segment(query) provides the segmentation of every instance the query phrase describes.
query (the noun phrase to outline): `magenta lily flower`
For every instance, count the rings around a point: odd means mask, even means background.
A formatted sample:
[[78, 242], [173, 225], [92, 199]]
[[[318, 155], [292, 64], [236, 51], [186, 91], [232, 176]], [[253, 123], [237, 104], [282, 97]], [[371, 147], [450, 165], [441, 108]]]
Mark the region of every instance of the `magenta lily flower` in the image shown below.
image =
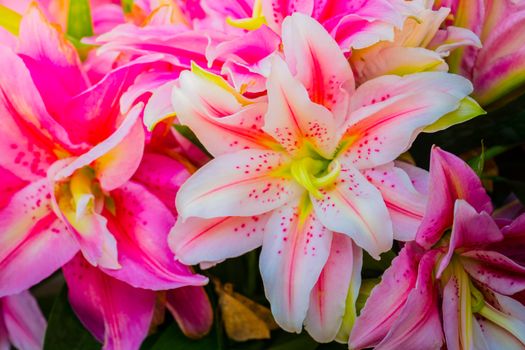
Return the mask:
[[[17, 53], [6, 47], [0, 47], [0, 65], [8, 68], [0, 78], [0, 173], [6, 189], [0, 196], [0, 296], [16, 294], [36, 284], [66, 264], [64, 272], [68, 277], [71, 300], [79, 293], [90, 291], [91, 298], [82, 301], [96, 303], [97, 312], [103, 312], [103, 321], [91, 326], [97, 319], [83, 303], [73, 303], [80, 318], [89, 323], [88, 328], [105, 343], [107, 349], [135, 349], [147, 333], [155, 292], [188, 286], [200, 286], [208, 282], [205, 277], [193, 274], [190, 268], [175, 261], [167, 243], [168, 232], [175, 222], [175, 214], [165, 203], [172, 204], [179, 185], [190, 175], [182, 164], [167, 156], [150, 152], [144, 153], [146, 135], [142, 122], [142, 102], [125, 112], [120, 111], [119, 99], [136, 77], [154, 61], [143, 60], [114, 70], [92, 87], [86, 79], [75, 51], [46, 19], [36, 6], [32, 5], [21, 21]], [[96, 300], [106, 294], [125, 298], [121, 293], [137, 296], [137, 301], [119, 305], [127, 309], [113, 308], [112, 300]], [[194, 294], [197, 306], [210, 303], [202, 290]], [[74, 270], [75, 263], [84, 259], [91, 273]], [[125, 314], [143, 320], [134, 324], [120, 322]], [[105, 284], [96, 283], [96, 279], [107, 281], [107, 289], [101, 289]], [[81, 255], [71, 261], [80, 250]], [[162, 188], [163, 195], [156, 197]]]
[[364, 48], [383, 40], [392, 40], [394, 36], [394, 27], [401, 28], [404, 20], [404, 16], [391, 1], [384, 0], [362, 1], [338, 1], [334, 0], [324, 1], [315, 0], [299, 1], [262, 0], [262, 13], [271, 28], [280, 34], [282, 23], [286, 17], [296, 12], [308, 15], [320, 22], [338, 43], [344, 52], [348, 52], [352, 49], [359, 49]]
[[448, 349], [516, 349], [525, 347], [525, 307], [516, 296], [525, 289], [525, 267], [520, 249], [525, 231], [523, 216], [501, 230], [491, 216], [492, 205], [477, 176], [461, 159], [434, 147], [431, 160], [429, 200], [434, 206], [428, 207], [415, 242], [408, 243], [384, 274], [381, 282], [374, 289], [356, 322], [349, 341], [350, 348], [357, 349], [372, 347], [379, 349], [406, 348], [439, 349], [445, 344]]
[[36, 301], [28, 291], [17, 294], [0, 298], [0, 350], [11, 350], [11, 345], [22, 350], [39, 350], [43, 347], [46, 324], [46, 320], [42, 314]]
[[[318, 22], [302, 14], [295, 14], [284, 20], [282, 35], [286, 62], [278, 56], [273, 59], [267, 86], [268, 95], [254, 100], [247, 99], [219, 77], [194, 66], [193, 72], [183, 72], [173, 93], [173, 104], [179, 121], [192, 129], [215, 158], [198, 171], [181, 187], [176, 204], [180, 216], [170, 236], [170, 244], [178, 259], [187, 264], [211, 263], [242, 254], [262, 245], [260, 265], [267, 295], [278, 323], [286, 330], [300, 332], [304, 323], [311, 334], [319, 341], [330, 341], [336, 336], [342, 321], [347, 294], [359, 285], [360, 246], [376, 257], [390, 249], [394, 235], [402, 240], [413, 236], [424, 211], [426, 197], [416, 189], [407, 172], [393, 163], [424, 127], [457, 108], [460, 100], [470, 92], [471, 86], [464, 78], [443, 73], [425, 73], [404, 77], [388, 76], [373, 80], [355, 89], [352, 71], [338, 45]], [[413, 233], [400, 232], [400, 228], [412, 227]], [[392, 228], [391, 212], [396, 218]]]
[[472, 48], [466, 48], [453, 53], [449, 59], [451, 71], [459, 73], [472, 80], [475, 88], [473, 96], [482, 105], [487, 105], [518, 90], [525, 82], [525, 49], [523, 45], [525, 38], [525, 2], [521, 0], [508, 0], [494, 1], [482, 0], [478, 1], [470, 0], [449, 0], [445, 1], [437, 1], [437, 5], [443, 4], [452, 8], [453, 20], [454, 25], [470, 29], [480, 37], [483, 47], [478, 49]]

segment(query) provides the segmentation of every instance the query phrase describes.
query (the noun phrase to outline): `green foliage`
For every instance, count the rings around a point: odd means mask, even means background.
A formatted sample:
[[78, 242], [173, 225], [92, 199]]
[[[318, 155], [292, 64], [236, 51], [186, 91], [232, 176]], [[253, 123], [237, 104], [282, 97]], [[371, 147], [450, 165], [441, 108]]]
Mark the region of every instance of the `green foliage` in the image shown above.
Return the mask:
[[186, 337], [175, 323], [173, 323], [168, 327], [167, 327], [150, 349], [153, 350], [215, 350], [220, 349], [219, 343], [216, 335], [216, 331], [212, 331], [209, 335], [199, 340], [193, 340]]
[[174, 124], [173, 126], [179, 134], [180, 134], [187, 139], [205, 153], [211, 157], [211, 155], [202, 144], [194, 133], [188, 126], [179, 124]]

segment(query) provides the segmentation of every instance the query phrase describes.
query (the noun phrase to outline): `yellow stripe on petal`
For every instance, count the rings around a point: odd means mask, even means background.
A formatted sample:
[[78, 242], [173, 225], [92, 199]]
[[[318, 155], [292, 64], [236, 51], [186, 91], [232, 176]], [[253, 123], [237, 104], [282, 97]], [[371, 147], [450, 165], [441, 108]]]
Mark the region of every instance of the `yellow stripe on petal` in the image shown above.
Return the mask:
[[238, 102], [244, 106], [253, 103], [243, 96], [230, 85], [225, 79], [218, 75], [212, 73], [204, 69], [199, 66], [194, 62], [192, 62], [191, 67], [191, 72], [199, 77], [203, 78], [220, 87], [230, 93], [236, 98]]
[[22, 18], [22, 16], [18, 13], [5, 6], [0, 5], [0, 26], [2, 27], [14, 35], [18, 35], [20, 23]]

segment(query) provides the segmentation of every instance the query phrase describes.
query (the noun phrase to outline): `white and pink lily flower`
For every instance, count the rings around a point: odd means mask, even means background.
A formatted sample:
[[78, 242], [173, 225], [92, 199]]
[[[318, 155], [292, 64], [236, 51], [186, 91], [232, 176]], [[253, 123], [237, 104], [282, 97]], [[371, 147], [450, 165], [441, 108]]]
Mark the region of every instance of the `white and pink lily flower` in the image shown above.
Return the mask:
[[408, 149], [419, 132], [459, 107], [460, 101], [472, 91], [472, 85], [462, 77], [440, 72], [420, 73], [403, 77], [386, 76], [369, 81], [356, 89], [352, 71], [337, 43], [317, 21], [298, 12], [284, 20], [282, 27], [284, 58], [274, 57], [267, 83], [267, 95], [254, 100], [247, 99], [221, 78], [194, 66], [193, 71], [182, 72], [177, 86], [173, 91], [173, 105], [180, 123], [190, 127], [215, 159], [196, 172], [181, 188], [176, 201], [179, 218], [170, 235], [170, 245], [178, 259], [187, 264], [212, 263], [243, 254], [262, 245], [260, 267], [267, 295], [277, 322], [288, 331], [301, 332], [303, 324], [317, 341], [333, 341], [341, 327], [347, 296], [355, 301], [360, 281], [361, 247], [375, 258], [391, 248], [393, 239], [412, 240], [425, 210], [426, 195], [417, 190], [425, 185], [425, 174], [407, 165], [398, 166], [395, 159]]

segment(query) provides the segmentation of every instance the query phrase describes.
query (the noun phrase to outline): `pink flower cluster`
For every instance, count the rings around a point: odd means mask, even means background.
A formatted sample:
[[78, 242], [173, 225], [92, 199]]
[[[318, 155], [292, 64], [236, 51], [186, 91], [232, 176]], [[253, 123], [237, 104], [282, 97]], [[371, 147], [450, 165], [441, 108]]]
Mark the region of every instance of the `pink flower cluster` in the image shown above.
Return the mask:
[[[482, 107], [513, 91], [525, 82], [525, 2], [521, 0], [459, 0], [455, 1], [401, 0], [151, 0], [133, 1], [130, 9], [123, 11], [119, 1], [90, 1], [94, 36], [82, 40], [91, 48], [84, 59], [65, 34], [68, 9], [58, 0], [33, 2], [0, 0], [0, 8], [10, 8], [22, 16], [14, 29], [0, 27], [0, 316], [0, 348], [40, 349], [46, 322], [27, 290], [61, 269], [67, 284], [70, 303], [84, 325], [108, 349], [138, 349], [149, 331], [156, 305], [164, 304], [188, 336], [197, 337], [209, 332], [214, 316], [203, 286], [209, 281], [189, 266], [199, 264], [204, 269], [262, 246], [259, 267], [275, 321], [286, 331], [300, 333], [304, 327], [317, 342], [346, 341], [351, 349], [512, 349], [525, 348], [525, 216], [514, 218], [497, 216], [477, 175], [461, 159], [436, 147], [432, 149], [430, 173], [400, 159], [420, 133], [438, 131], [484, 114]], [[394, 240], [406, 242], [360, 311], [356, 310], [364, 251], [376, 259], [392, 248]], [[190, 141], [173, 124], [189, 127], [208, 153]]]

